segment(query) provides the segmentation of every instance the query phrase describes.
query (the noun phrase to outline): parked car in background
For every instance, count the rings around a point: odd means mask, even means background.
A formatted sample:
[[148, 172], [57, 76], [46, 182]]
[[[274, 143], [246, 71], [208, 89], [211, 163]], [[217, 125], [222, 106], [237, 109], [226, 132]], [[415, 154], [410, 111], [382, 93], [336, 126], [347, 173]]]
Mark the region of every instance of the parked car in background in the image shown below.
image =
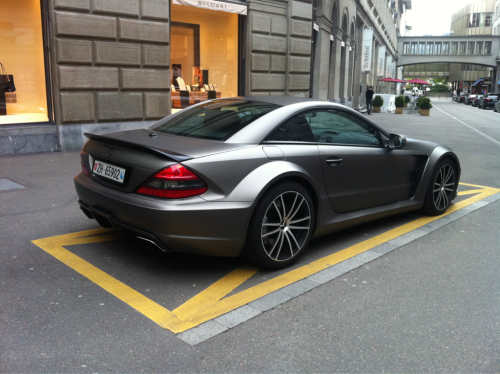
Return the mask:
[[498, 93], [485, 93], [483, 97], [479, 100], [479, 108], [485, 109], [489, 107], [493, 108], [495, 104], [499, 99], [500, 94]]
[[474, 107], [477, 107], [479, 103], [479, 100], [484, 96], [481, 94], [477, 94], [475, 98], [471, 101], [471, 105]]
[[475, 98], [476, 98], [477, 94], [468, 94], [466, 97], [465, 103], [466, 105], [470, 105]]
[[466, 93], [461, 93], [459, 96], [458, 102], [460, 103], [464, 103], [465, 101], [466, 95], [469, 95]]
[[495, 103], [494, 110], [495, 112], [500, 113], [500, 100], [499, 100]]

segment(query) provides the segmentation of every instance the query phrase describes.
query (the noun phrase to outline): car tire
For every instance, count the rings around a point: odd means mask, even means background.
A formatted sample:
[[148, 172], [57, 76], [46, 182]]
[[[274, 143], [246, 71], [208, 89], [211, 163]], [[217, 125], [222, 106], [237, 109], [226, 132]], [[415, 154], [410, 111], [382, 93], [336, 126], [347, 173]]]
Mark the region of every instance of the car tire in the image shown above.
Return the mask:
[[315, 228], [315, 208], [311, 197], [307, 189], [297, 182], [284, 182], [272, 187], [262, 197], [258, 202], [251, 219], [248, 230], [247, 239], [243, 253], [243, 258], [267, 269], [278, 269], [286, 267], [292, 264], [307, 246]]
[[424, 203], [422, 210], [427, 214], [433, 216], [443, 214], [450, 205], [455, 193], [457, 185], [457, 173], [455, 164], [449, 159], [442, 159], [436, 166], [432, 174], [430, 182], [427, 189]]

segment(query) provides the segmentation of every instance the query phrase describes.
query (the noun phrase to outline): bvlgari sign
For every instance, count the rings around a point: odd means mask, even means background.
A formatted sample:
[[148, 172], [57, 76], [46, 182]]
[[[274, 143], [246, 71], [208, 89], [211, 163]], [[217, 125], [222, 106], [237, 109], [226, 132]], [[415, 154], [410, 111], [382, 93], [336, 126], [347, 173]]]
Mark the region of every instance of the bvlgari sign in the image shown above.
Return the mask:
[[240, 5], [232, 3], [228, 3], [220, 1], [208, 0], [173, 0], [174, 5], [175, 4], [189, 6], [205, 9], [234, 13], [243, 15], [247, 15], [247, 5]]
[[361, 71], [368, 74], [371, 70], [372, 53], [373, 35], [373, 28], [365, 28], [363, 34], [362, 67]]

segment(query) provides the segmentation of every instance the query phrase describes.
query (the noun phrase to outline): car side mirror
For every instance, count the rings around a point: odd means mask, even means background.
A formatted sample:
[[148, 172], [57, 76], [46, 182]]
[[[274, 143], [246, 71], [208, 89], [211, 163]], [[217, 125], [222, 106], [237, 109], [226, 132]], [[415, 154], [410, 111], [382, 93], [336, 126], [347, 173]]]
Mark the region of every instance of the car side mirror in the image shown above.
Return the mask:
[[400, 135], [396, 134], [390, 134], [389, 137], [389, 149], [402, 149], [405, 145], [407, 141], [405, 136]]

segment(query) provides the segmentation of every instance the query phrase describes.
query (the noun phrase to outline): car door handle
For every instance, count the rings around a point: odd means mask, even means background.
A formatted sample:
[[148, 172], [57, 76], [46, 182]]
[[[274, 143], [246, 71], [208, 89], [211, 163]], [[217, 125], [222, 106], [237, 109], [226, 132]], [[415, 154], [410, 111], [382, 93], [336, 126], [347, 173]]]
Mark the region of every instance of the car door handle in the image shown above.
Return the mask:
[[339, 158], [330, 158], [326, 160], [326, 164], [327, 162], [330, 166], [341, 165], [343, 163], [343, 159]]

